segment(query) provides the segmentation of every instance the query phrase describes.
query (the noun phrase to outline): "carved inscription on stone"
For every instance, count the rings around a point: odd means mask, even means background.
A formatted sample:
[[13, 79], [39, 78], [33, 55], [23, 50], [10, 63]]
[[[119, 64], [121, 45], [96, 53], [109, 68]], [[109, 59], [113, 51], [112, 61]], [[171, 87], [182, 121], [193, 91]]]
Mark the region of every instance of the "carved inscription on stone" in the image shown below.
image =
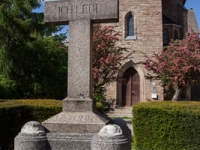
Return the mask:
[[59, 16], [65, 15], [80, 14], [87, 14], [96, 13], [100, 13], [102, 10], [101, 4], [83, 4], [82, 6], [76, 5], [67, 6], [63, 6], [59, 7]]
[[53, 120], [55, 121], [59, 121], [69, 123], [69, 122], [72, 123], [89, 123], [87, 122], [92, 123], [96, 123], [97, 119], [96, 121], [95, 116], [88, 114], [80, 115], [82, 114], [67, 114], [67, 115], [65, 113], [58, 115], [54, 116]]
[[70, 21], [74, 20], [85, 19], [96, 21], [101, 20], [101, 22], [107, 22], [108, 20], [117, 21], [118, 19], [118, 0], [70, 0], [67, 0], [63, 1], [57, 1], [45, 2], [45, 11], [44, 18], [45, 22], [62, 24], [66, 24]]

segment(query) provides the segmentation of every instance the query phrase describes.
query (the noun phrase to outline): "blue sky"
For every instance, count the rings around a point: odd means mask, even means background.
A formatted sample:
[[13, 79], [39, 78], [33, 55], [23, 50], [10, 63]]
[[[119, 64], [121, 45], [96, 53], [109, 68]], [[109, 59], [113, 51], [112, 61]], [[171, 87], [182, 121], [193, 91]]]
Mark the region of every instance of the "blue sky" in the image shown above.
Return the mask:
[[[187, 9], [192, 8], [193, 8], [196, 15], [197, 23], [198, 21], [199, 31], [200, 29], [200, 0], [187, 0], [185, 6]], [[33, 11], [40, 12], [44, 12], [44, 3], [41, 4], [43, 5], [39, 8]], [[62, 32], [66, 32], [68, 28], [68, 26], [66, 26], [62, 31]]]
[[192, 8], [193, 8], [195, 13], [199, 28], [200, 31], [200, 0], [187, 0], [185, 6], [187, 9]]
[[[42, 2], [42, 4], [40, 8], [33, 10], [35, 12], [44, 12], [44, 2]], [[65, 26], [61, 31], [60, 33], [66, 33], [68, 29], [68, 26]]]

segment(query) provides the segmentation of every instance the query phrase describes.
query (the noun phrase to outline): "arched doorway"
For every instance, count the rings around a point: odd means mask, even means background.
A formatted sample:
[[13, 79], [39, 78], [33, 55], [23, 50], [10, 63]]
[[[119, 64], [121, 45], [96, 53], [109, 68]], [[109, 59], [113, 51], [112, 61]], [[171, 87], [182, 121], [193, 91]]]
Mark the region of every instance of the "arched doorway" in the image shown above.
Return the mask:
[[128, 107], [132, 106], [138, 102], [140, 101], [140, 81], [138, 72], [133, 68], [131, 67], [127, 69], [124, 73], [122, 77], [122, 106], [124, 106]]

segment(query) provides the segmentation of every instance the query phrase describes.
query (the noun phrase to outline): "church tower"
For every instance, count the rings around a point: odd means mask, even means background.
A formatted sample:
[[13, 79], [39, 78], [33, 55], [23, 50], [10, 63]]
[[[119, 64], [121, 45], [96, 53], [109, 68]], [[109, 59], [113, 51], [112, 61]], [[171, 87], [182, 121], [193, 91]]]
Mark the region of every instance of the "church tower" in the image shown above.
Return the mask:
[[[130, 107], [138, 102], [143, 102], [154, 99], [163, 99], [163, 88], [159, 85], [159, 81], [150, 81], [144, 78], [148, 71], [141, 65], [136, 65], [138, 62], [146, 60], [145, 59], [143, 52], [150, 56], [155, 52], [161, 51], [163, 47], [163, 42], [162, 38], [163, 34], [162, 32], [163, 28], [162, 21], [162, 0], [119, 0], [119, 23], [112, 24], [115, 28], [115, 30], [121, 33], [120, 40], [121, 41], [116, 44], [121, 47], [125, 47], [129, 52], [134, 51], [130, 57], [124, 60], [123, 60], [121, 68], [118, 74], [118, 78], [122, 80], [117, 82], [116, 82], [107, 87], [107, 98], [112, 98], [116, 100], [116, 106]], [[153, 86], [152, 83], [156, 89], [155, 97], [152, 99], [153, 89], [152, 91]]]
[[134, 51], [130, 58], [123, 60], [121, 69], [118, 73], [118, 78], [121, 80], [114, 83], [107, 87], [107, 92], [106, 94], [108, 99], [111, 98], [116, 100], [116, 106], [129, 107], [133, 106], [136, 102], [143, 102], [151, 100], [164, 100], [164, 91], [160, 84], [160, 81], [150, 81], [145, 78], [145, 76], [148, 72], [143, 65], [136, 65], [138, 62], [146, 60], [143, 53], [144, 53], [150, 56], [155, 52], [162, 51], [164, 46], [168, 45], [171, 39], [182, 39], [184, 35], [188, 30], [188, 9], [184, 6], [187, 0], [119, 0], [119, 23], [109, 24], [115, 26], [115, 30], [121, 33], [120, 40], [121, 41], [116, 44], [121, 47], [125, 47], [129, 52]]

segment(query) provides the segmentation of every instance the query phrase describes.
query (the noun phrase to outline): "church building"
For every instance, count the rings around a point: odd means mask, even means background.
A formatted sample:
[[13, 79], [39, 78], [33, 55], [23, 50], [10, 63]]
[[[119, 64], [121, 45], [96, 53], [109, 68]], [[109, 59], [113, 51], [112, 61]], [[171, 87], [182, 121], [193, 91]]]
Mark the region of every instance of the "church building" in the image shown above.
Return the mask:
[[125, 107], [130, 107], [139, 102], [143, 102], [151, 100], [164, 100], [164, 91], [159, 82], [160, 81], [153, 80], [151, 81], [146, 79], [145, 76], [148, 72], [143, 65], [137, 65], [138, 62], [145, 60], [144, 53], [150, 56], [155, 52], [162, 51], [164, 46], [165, 46], [169, 43], [171, 39], [182, 39], [185, 33], [192, 30], [196, 32], [199, 31], [195, 16], [193, 9], [189, 9], [185, 8], [186, 0], [119, 0], [119, 23], [105, 24], [115, 26], [115, 30], [121, 33], [120, 40], [116, 45], [121, 47], [125, 47], [129, 52], [134, 51], [129, 58], [123, 60], [121, 68], [117, 75], [119, 79], [123, 79], [120, 81], [118, 81], [112, 84], [107, 87], [107, 99], [114, 99], [116, 106]]

